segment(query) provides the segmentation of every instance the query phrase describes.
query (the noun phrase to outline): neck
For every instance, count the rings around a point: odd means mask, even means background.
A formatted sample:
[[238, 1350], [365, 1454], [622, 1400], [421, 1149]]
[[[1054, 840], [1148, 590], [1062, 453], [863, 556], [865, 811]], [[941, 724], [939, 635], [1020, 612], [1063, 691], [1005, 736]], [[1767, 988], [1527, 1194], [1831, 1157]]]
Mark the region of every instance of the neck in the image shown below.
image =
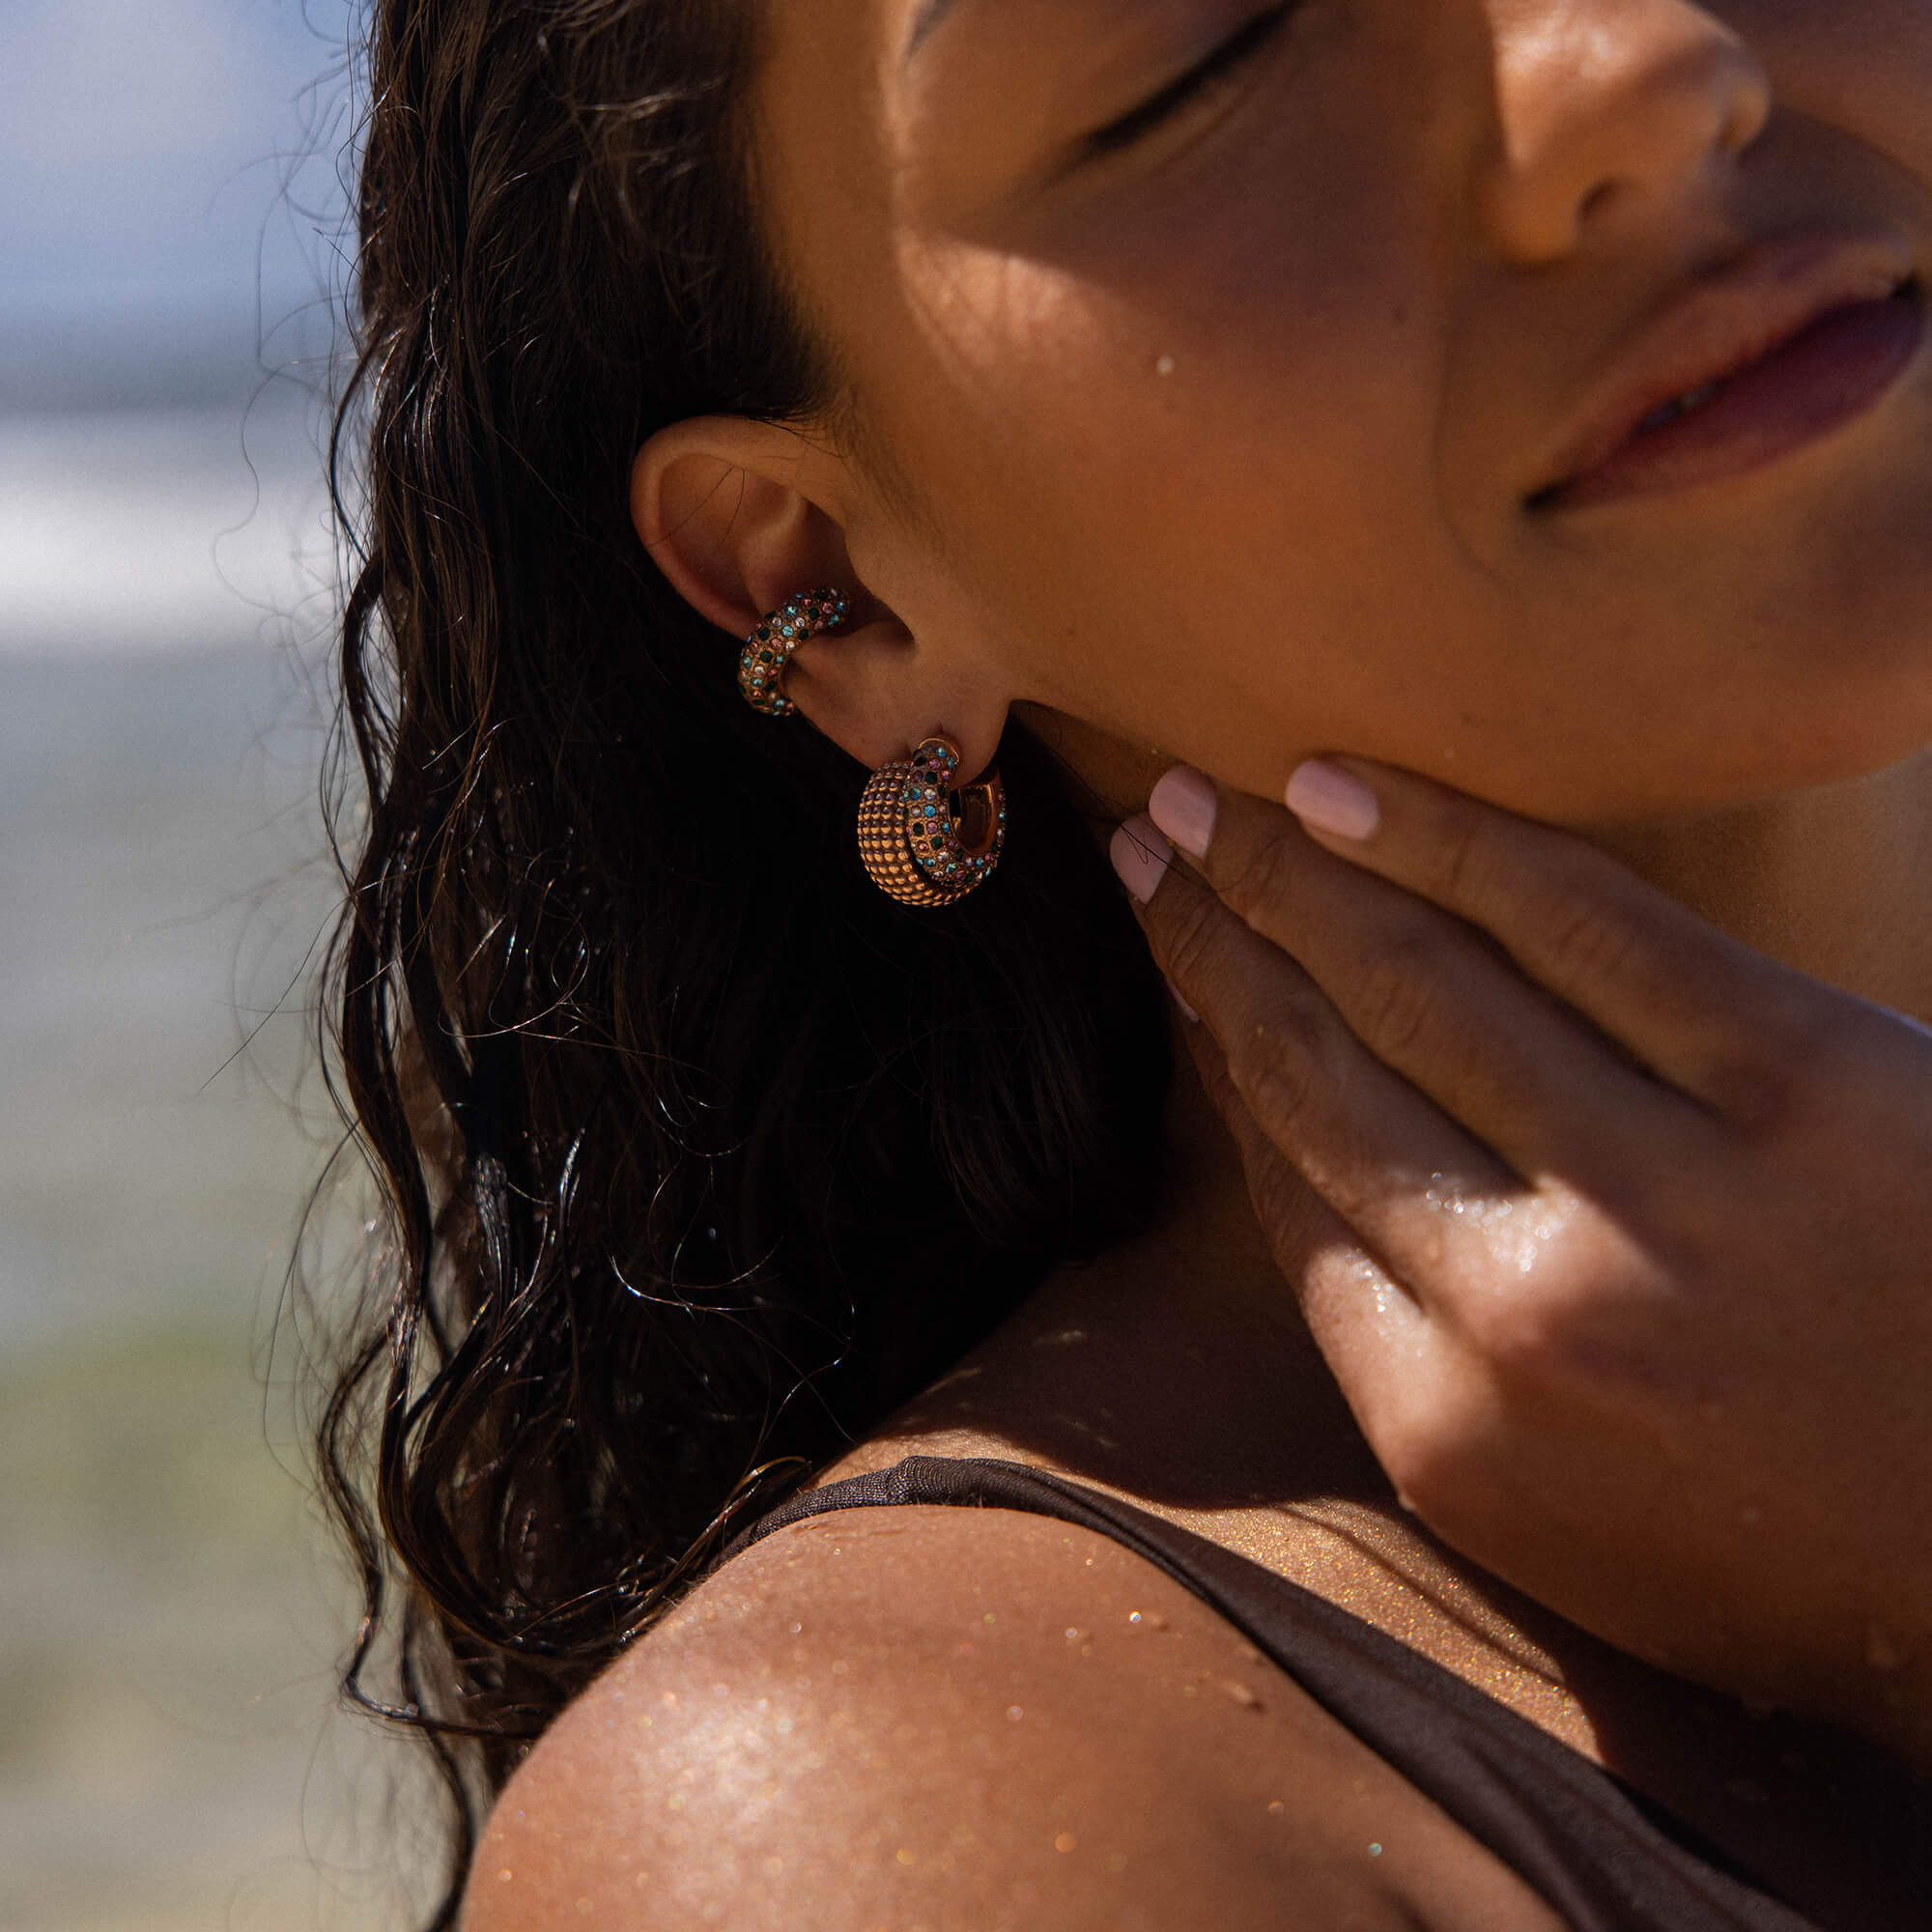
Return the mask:
[[[977, 1389], [952, 1378], [920, 1406], [919, 1427], [990, 1432], [1073, 1473], [1175, 1506], [1213, 1509], [1318, 1492], [1367, 1496], [1386, 1489], [1302, 1325], [1253, 1213], [1235, 1144], [1198, 1086], [1186, 1049], [1177, 1046], [1178, 1078], [1169, 1117], [1169, 1180], [1162, 1215], [1141, 1239], [1050, 1282], [991, 1348], [993, 1372]], [[1856, 994], [1932, 1024], [1932, 754], [1865, 779], [1662, 825], [1593, 828], [1585, 835], [1668, 894], [1761, 952]], [[1117, 818], [1139, 809], [1167, 762], [1056, 721], [1042, 735]]]
[[1920, 1019], [1932, 1019], [1932, 752], [1868, 777], [1660, 825], [1593, 828], [1587, 836], [1662, 891], [1751, 947], [1805, 974]]

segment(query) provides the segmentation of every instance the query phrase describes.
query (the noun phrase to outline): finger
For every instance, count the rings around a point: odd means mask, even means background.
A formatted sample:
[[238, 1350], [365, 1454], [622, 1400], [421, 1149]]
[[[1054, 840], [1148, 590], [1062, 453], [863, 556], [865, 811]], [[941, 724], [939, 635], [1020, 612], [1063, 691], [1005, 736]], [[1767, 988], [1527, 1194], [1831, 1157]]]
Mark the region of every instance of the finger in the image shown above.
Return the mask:
[[1443, 1352], [1424, 1307], [1361, 1242], [1274, 1145], [1244, 1103], [1209, 1027], [1197, 1022], [1181, 1029], [1204, 1089], [1228, 1127], [1238, 1151], [1255, 1211], [1310, 1331], [1366, 1437], [1373, 1443], [1380, 1431], [1427, 1397], [1428, 1366]]
[[1135, 893], [1150, 895], [1138, 912], [1158, 966], [1220, 1044], [1229, 1077], [1251, 1120], [1339, 1217], [1427, 1305], [1459, 1299], [1470, 1280], [1492, 1278], [1495, 1259], [1491, 1216], [1471, 1211], [1472, 1204], [1517, 1202], [1524, 1193], [1522, 1180], [1417, 1090], [1365, 1048], [1305, 971], [1229, 910], [1213, 893], [1168, 862], [1167, 842], [1149, 822], [1136, 819], [1116, 833], [1116, 863]]
[[[1427, 900], [1333, 857], [1306, 836], [1287, 811], [1179, 767], [1155, 786], [1150, 810], [1197, 859], [1208, 883], [1233, 912], [1305, 967], [1362, 1042], [1528, 1179], [1556, 1175], [1603, 1190], [1655, 1170], [1657, 1154], [1708, 1129], [1695, 1109], [1633, 1066], [1592, 1028], [1529, 980], [1491, 941]], [[1633, 1169], [1632, 1146], [1643, 1150], [1643, 1163]]]
[[1312, 838], [1333, 854], [1424, 897], [1492, 935], [1531, 978], [1589, 1018], [1663, 1079], [1722, 1111], [1747, 1111], [1759, 1096], [1763, 1075], [1783, 1058], [1783, 1040], [1809, 982], [1719, 931], [1575, 835], [1535, 823], [1406, 772], [1351, 758], [1303, 764], [1291, 781], [1288, 801]]
[[1181, 1029], [1199, 1078], [1236, 1145], [1256, 1212], [1277, 1260], [1317, 1333], [1350, 1328], [1367, 1311], [1408, 1328], [1423, 1320], [1421, 1304], [1368, 1250], [1264, 1131], [1242, 1097], [1218, 1041], [1205, 1022], [1196, 1022]]

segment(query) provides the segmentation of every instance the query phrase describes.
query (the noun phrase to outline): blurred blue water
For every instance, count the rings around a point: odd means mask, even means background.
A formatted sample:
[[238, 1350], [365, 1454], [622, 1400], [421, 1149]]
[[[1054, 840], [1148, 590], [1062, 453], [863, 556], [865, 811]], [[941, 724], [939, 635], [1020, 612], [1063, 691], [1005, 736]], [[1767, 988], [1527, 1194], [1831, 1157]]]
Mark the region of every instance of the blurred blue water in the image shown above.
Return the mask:
[[323, 707], [302, 680], [330, 611], [322, 489], [306, 412], [292, 408], [253, 417], [254, 465], [245, 461], [239, 409], [0, 421], [0, 1345], [232, 1309], [272, 1274], [315, 1159], [320, 1109], [305, 1127], [297, 1106], [306, 1030], [302, 967], [332, 901], [314, 805]]
[[314, 869], [315, 706], [302, 688], [298, 647], [325, 635], [332, 592], [316, 429], [329, 346], [329, 293], [340, 285], [342, 152], [353, 131], [348, 0], [10, 0], [0, 14], [0, 1347], [160, 1320], [253, 1290], [284, 1236], [312, 1152], [292, 1111], [301, 1020], [270, 1018], [250, 1057], [233, 1058], [297, 975], [328, 896]]
[[278, 318], [306, 299], [330, 254], [342, 206], [338, 156], [353, 128], [345, 68], [351, 21], [350, 0], [9, 0], [0, 14], [0, 328], [49, 317], [81, 329], [90, 348], [118, 317], [129, 337], [176, 319]]
[[284, 1932], [399, 1923], [383, 1842], [359, 1837], [395, 1765], [329, 1716], [334, 1661], [354, 1618], [317, 1549], [302, 1491], [276, 1463], [295, 1460], [286, 1386], [294, 1362], [262, 1350], [298, 1217], [335, 1128], [314, 1080], [305, 969], [334, 902], [315, 805], [324, 706], [314, 686], [335, 598], [317, 432], [341, 250], [340, 155], [354, 128], [345, 67], [349, 0], [5, 0], [0, 6], [0, 1923], [11, 1932]]
[[332, 603], [323, 495], [308, 410], [231, 399], [198, 408], [0, 417], [0, 1924], [19, 1932], [288, 1932], [397, 1924], [381, 1844], [354, 1838], [357, 1804], [391, 1766], [330, 1716], [333, 1660], [354, 1617], [318, 1558], [302, 1492], [276, 1463], [297, 1461], [284, 1389], [264, 1379], [266, 1343], [298, 1219], [335, 1128], [314, 1080], [306, 974], [334, 899], [315, 807], [324, 703], [312, 683]]

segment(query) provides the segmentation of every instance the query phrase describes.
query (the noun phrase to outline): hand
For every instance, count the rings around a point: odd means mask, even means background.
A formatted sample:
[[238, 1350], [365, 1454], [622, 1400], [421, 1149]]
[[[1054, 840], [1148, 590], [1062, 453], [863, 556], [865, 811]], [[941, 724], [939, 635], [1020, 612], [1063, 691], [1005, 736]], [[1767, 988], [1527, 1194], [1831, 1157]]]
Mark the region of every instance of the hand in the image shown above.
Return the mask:
[[1394, 770], [1350, 761], [1302, 767], [1288, 794], [1303, 818], [1181, 770], [1161, 781], [1150, 809], [1201, 868], [1191, 876], [1146, 819], [1121, 828], [1114, 848], [1162, 972], [1202, 1023], [1186, 1027], [1206, 1082], [1238, 1140], [1257, 1208], [1315, 1336], [1403, 1502], [1452, 1546], [1601, 1636], [1686, 1675], [1860, 1729], [1926, 1767], [1932, 1748], [1932, 1034], [1902, 1018], [1776, 964], [1711, 927], [1583, 842]]

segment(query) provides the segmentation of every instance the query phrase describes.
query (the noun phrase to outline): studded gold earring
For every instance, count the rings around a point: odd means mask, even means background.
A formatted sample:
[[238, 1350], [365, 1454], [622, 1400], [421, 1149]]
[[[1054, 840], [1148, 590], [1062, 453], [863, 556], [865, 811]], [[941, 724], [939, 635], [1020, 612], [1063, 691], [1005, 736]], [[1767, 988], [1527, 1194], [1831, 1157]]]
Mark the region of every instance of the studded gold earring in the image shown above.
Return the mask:
[[967, 785], [959, 782], [960, 750], [945, 736], [935, 735], [922, 742], [910, 758], [887, 763], [874, 773], [862, 797], [858, 820], [859, 847], [868, 876], [892, 897], [909, 906], [933, 907], [954, 903], [983, 884], [998, 866], [1006, 840], [1007, 811], [1004, 788], [996, 768]]
[[805, 640], [843, 624], [849, 608], [846, 594], [832, 587], [797, 594], [754, 628], [742, 646], [738, 674], [740, 692], [754, 709], [770, 717], [790, 717], [798, 708], [783, 691], [783, 678], [794, 652]]
[[[889, 762], [874, 773], [862, 797], [858, 824], [861, 857], [871, 879], [901, 903], [928, 908], [953, 903], [983, 884], [997, 867], [1005, 845], [1007, 811], [1004, 788], [996, 768], [964, 786], [957, 781], [961, 753], [951, 740], [937, 734], [922, 742], [909, 758]], [[847, 594], [833, 587], [799, 593], [756, 625], [741, 648], [737, 682], [746, 700], [761, 714], [783, 719], [798, 708], [783, 691], [783, 679], [793, 655], [802, 642], [843, 624], [849, 610]]]

